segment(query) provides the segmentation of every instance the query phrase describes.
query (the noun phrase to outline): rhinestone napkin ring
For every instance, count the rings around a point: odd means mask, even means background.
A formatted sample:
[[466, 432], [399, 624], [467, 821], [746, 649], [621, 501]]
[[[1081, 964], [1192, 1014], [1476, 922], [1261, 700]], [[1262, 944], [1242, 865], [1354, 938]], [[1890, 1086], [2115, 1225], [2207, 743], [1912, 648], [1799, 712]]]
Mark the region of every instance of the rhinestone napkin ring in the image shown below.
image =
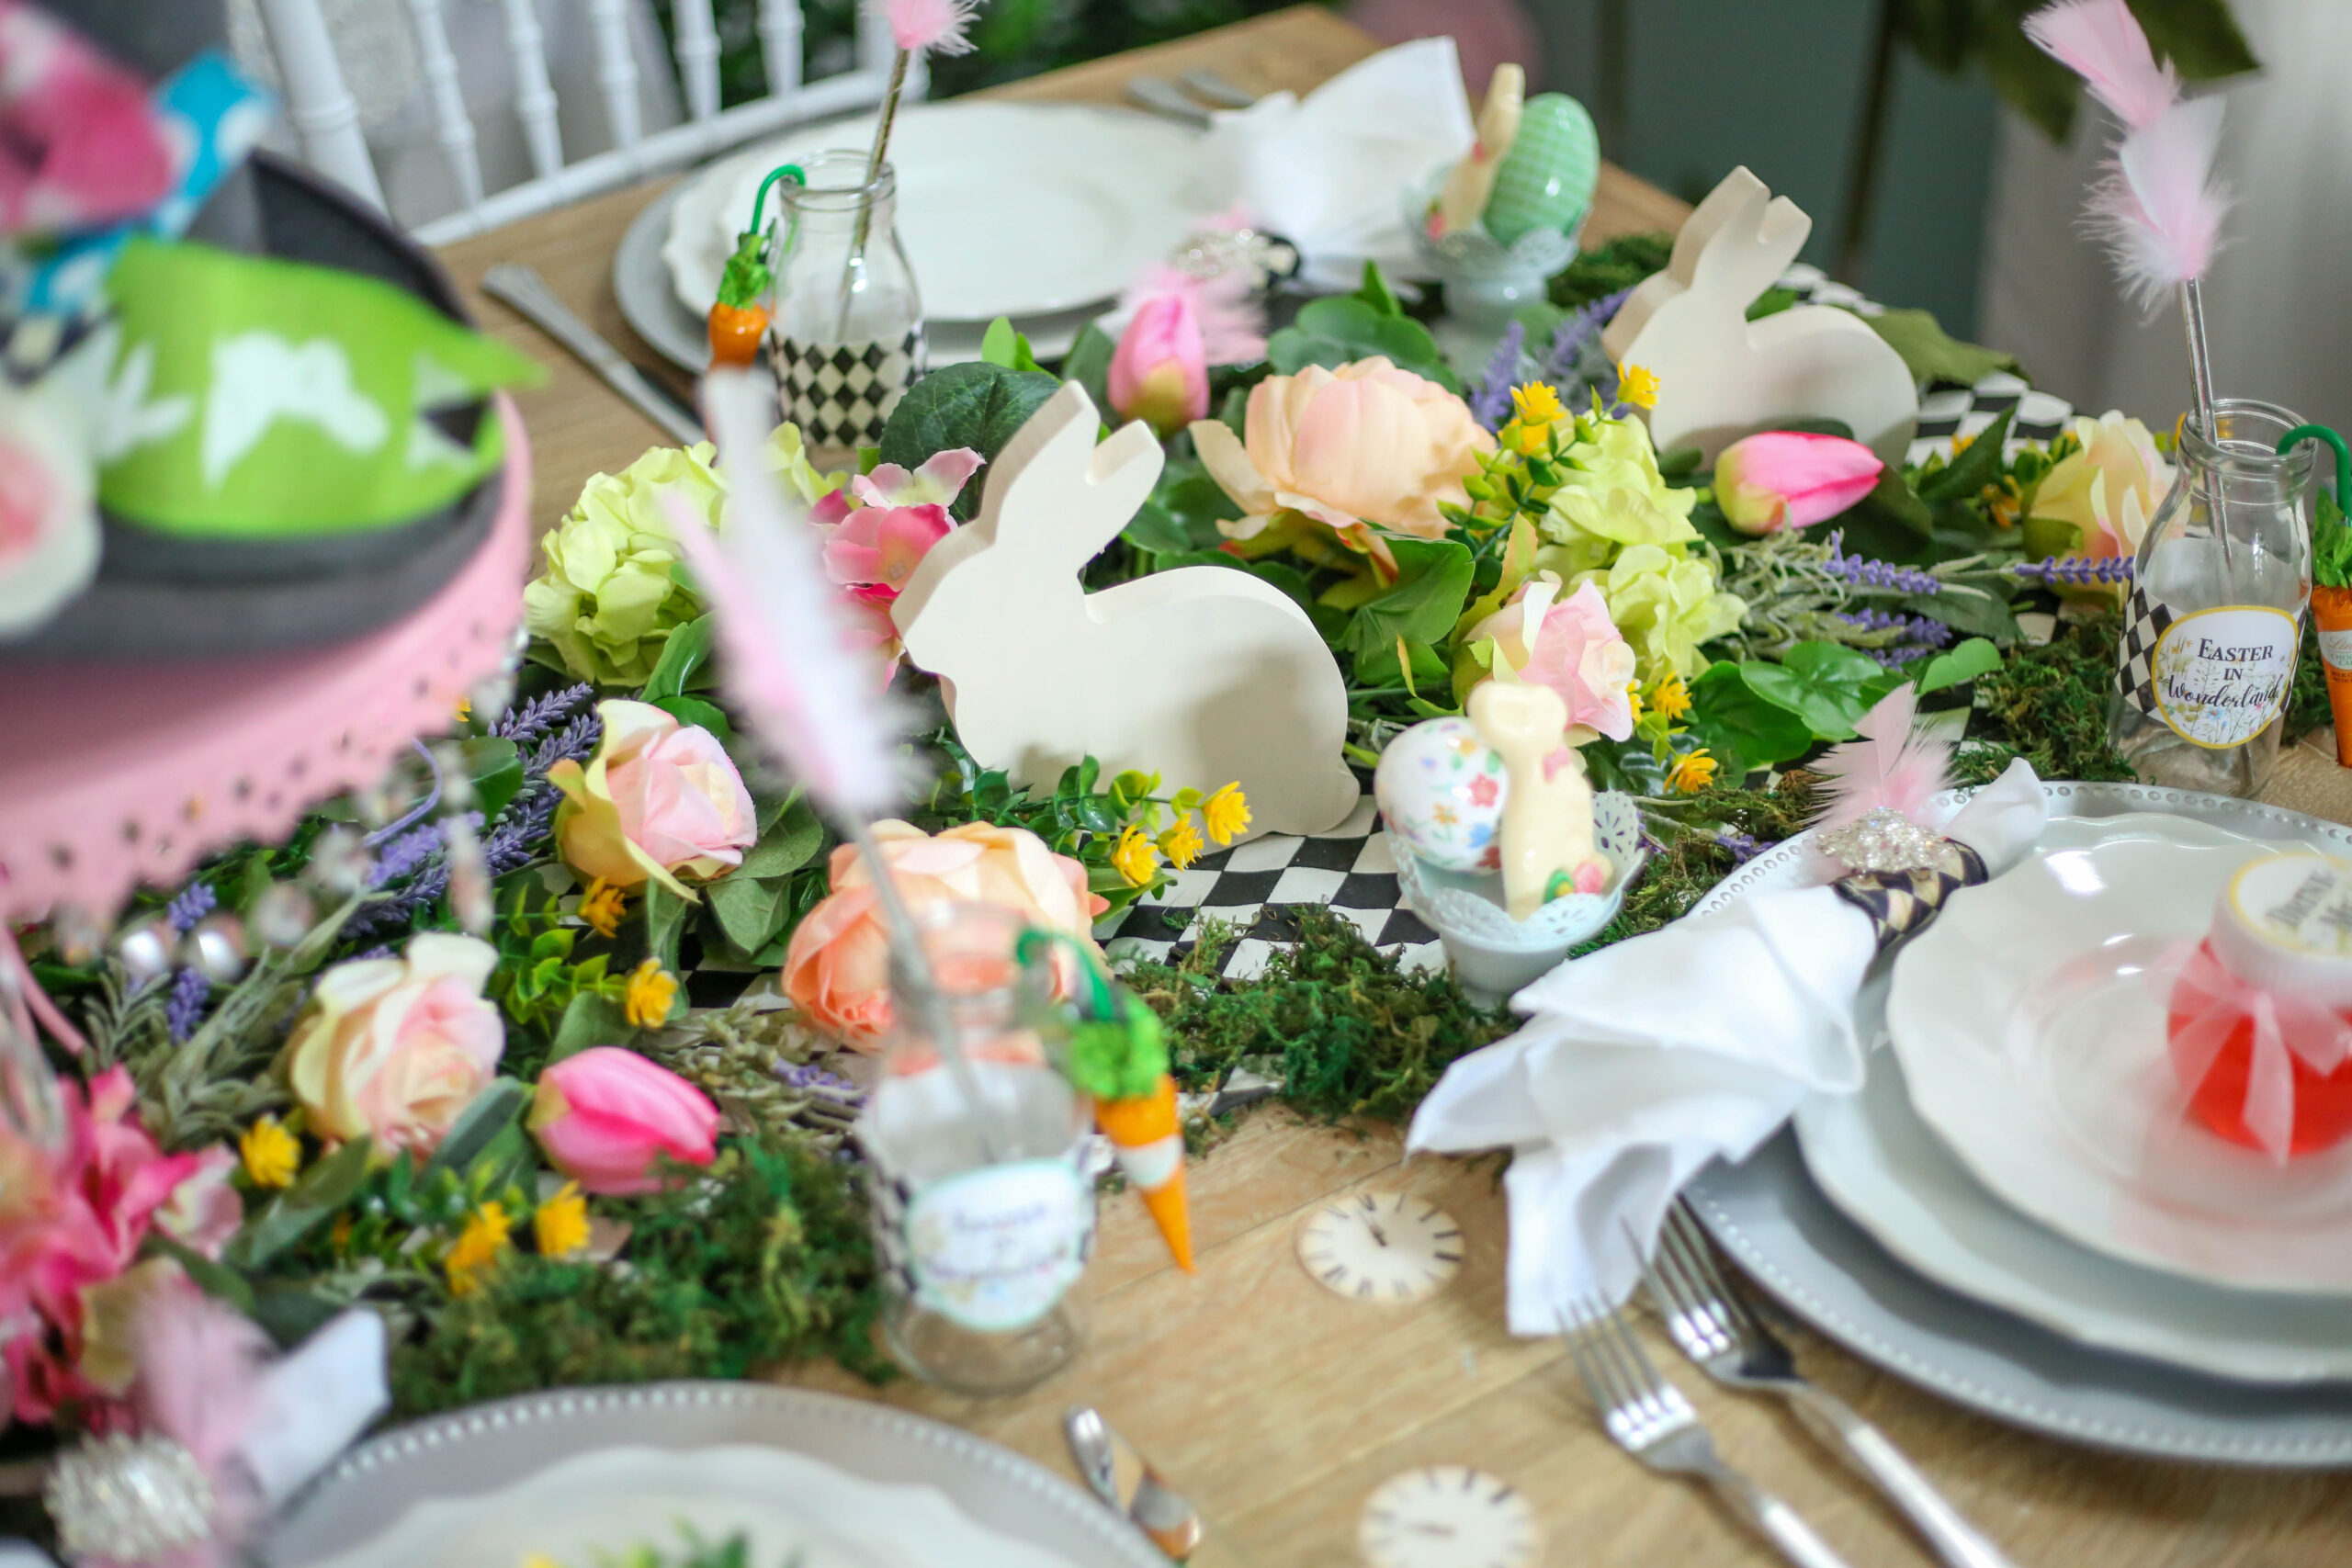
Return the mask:
[[65, 1554], [75, 1562], [90, 1557], [137, 1562], [200, 1543], [209, 1538], [214, 1487], [187, 1447], [164, 1438], [137, 1438], [118, 1434], [60, 1452], [53, 1461], [43, 1495]]
[[1942, 835], [1922, 828], [1891, 807], [1876, 807], [1856, 820], [1815, 835], [1815, 845], [1822, 854], [1853, 871], [1902, 872], [1924, 869], [1935, 864], [1945, 840]]

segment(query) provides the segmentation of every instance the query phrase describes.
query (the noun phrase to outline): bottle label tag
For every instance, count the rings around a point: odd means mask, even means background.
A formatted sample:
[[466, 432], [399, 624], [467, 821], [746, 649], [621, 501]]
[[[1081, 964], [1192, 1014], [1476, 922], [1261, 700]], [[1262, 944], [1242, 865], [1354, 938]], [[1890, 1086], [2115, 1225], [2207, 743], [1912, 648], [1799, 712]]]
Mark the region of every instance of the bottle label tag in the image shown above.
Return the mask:
[[2226, 749], [2250, 742], [2280, 716], [2291, 684], [2298, 649], [2298, 619], [2272, 606], [2230, 604], [2168, 619], [2156, 640], [2149, 664], [2149, 687], [2157, 716], [2183, 739], [2204, 749]]
[[1069, 1158], [1043, 1158], [1003, 1164], [962, 1172], [915, 1191], [906, 1201], [901, 1224], [905, 1259], [916, 1301], [971, 1330], [991, 1332], [1023, 1328], [1048, 1313], [1082, 1273], [1091, 1248], [1094, 1214], [1092, 1191], [1080, 1165]]
[[2322, 628], [2316, 633], [2323, 660], [2326, 665], [2338, 671], [2352, 672], [2352, 630], [2334, 630]]

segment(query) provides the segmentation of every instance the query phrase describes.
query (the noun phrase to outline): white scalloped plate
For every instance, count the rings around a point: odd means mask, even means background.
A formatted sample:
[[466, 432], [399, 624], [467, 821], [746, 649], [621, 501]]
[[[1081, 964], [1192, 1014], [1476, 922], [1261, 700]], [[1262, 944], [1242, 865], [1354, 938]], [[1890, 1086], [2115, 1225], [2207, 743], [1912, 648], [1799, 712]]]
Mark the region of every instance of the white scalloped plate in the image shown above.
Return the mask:
[[[1750, 1276], [1798, 1316], [1864, 1359], [1928, 1391], [1996, 1418], [2070, 1441], [2164, 1458], [2279, 1468], [2352, 1468], [2352, 1385], [2329, 1382], [2270, 1387], [2212, 1376], [2097, 1348], [1933, 1282], [1889, 1252], [1834, 1206], [1806, 1173], [1793, 1132], [1783, 1132], [1739, 1165], [1711, 1165], [1687, 1191], [1713, 1235]], [[2042, 786], [2053, 818], [2161, 811], [2191, 817], [2253, 838], [2300, 840], [2340, 853], [2352, 850], [2352, 830], [2278, 807], [2206, 795], [2133, 784], [2053, 783]], [[1698, 905], [1712, 909], [1753, 893], [1801, 885], [1810, 850], [1799, 839], [1774, 848], [1727, 879]], [[1864, 988], [1857, 1021], [1872, 1026], [1886, 994], [1883, 964]]]
[[[762, 1549], [804, 1526], [830, 1532], [808, 1568], [929, 1568], [932, 1563], [1021, 1568], [1167, 1568], [1133, 1527], [1043, 1467], [970, 1434], [877, 1404], [753, 1382], [683, 1382], [559, 1391], [471, 1407], [395, 1429], [355, 1450], [301, 1497], [260, 1551], [266, 1568], [385, 1568], [428, 1562], [437, 1568], [513, 1568], [521, 1557], [481, 1556], [515, 1547], [551, 1551], [566, 1564], [595, 1561], [565, 1529], [564, 1510], [577, 1507], [583, 1529], [631, 1534], [607, 1544], [616, 1552], [650, 1527], [660, 1544], [673, 1505], [689, 1503], [708, 1528], [752, 1528]], [[843, 1498], [888, 1502], [892, 1516], [930, 1532], [876, 1544], [857, 1538], [863, 1514], [833, 1508], [801, 1484], [809, 1469], [836, 1472]], [[612, 1508], [579, 1502], [581, 1477], [593, 1483], [616, 1465], [631, 1473], [632, 1501]], [[499, 1527], [514, 1500], [524, 1499], [549, 1544]], [[793, 1490], [790, 1497], [758, 1495], [780, 1475]]]

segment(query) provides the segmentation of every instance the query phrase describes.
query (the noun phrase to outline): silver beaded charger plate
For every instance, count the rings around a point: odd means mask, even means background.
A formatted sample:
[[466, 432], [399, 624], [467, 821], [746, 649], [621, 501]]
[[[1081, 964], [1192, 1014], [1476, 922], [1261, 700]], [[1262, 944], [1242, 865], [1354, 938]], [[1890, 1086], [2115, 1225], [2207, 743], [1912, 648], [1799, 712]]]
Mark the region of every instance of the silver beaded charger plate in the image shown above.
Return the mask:
[[[1793, 1133], [1785, 1128], [1743, 1163], [1711, 1165], [1690, 1186], [1688, 1196], [1716, 1241], [1791, 1312], [1852, 1352], [1912, 1383], [2004, 1422], [2090, 1446], [2180, 1460], [2279, 1468], [2352, 1468], [2352, 1384], [2261, 1385], [2219, 1378], [2090, 1347], [2001, 1309], [1937, 1285], [1901, 1262], [1838, 1209], [1808, 1176]], [[2137, 784], [2044, 783], [2052, 818], [2169, 811], [2253, 838], [2303, 840], [2341, 853], [2352, 848], [2352, 830], [2295, 812], [2248, 801]], [[1711, 910], [1753, 894], [1796, 886], [1807, 851], [1801, 838], [1777, 846], [1718, 886], [1692, 912]], [[1883, 1006], [1885, 964], [1867, 981], [1861, 1009]]]
[[303, 1568], [328, 1562], [388, 1531], [416, 1505], [496, 1494], [571, 1458], [606, 1449], [699, 1450], [757, 1444], [804, 1453], [865, 1480], [933, 1486], [974, 1521], [1059, 1555], [1080, 1568], [1166, 1568], [1166, 1561], [1131, 1527], [1069, 1482], [1025, 1458], [957, 1428], [865, 1401], [751, 1382], [675, 1382], [627, 1387], [560, 1390], [469, 1407], [393, 1429], [353, 1450], [300, 1498], [257, 1554], [265, 1568]]

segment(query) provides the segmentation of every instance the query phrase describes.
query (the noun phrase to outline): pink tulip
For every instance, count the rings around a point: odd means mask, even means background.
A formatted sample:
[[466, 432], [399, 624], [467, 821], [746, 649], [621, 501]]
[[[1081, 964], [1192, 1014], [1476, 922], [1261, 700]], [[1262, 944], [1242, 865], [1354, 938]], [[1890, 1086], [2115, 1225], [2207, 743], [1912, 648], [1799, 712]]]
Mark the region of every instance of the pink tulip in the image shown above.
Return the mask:
[[1758, 535], [1807, 526], [1840, 514], [1874, 489], [1884, 464], [1867, 447], [1857, 442], [1830, 434], [1795, 432], [1765, 432], [1744, 438], [1721, 452], [1713, 480], [1718, 503], [1731, 526], [1746, 534]]
[[1153, 295], [1137, 307], [1117, 345], [1109, 370], [1108, 389], [1111, 403], [1123, 417], [1146, 421], [1165, 439], [1191, 421], [1206, 418], [1209, 402], [1206, 350], [1200, 320], [1191, 297], [1180, 291]]
[[675, 1074], [627, 1048], [594, 1047], [553, 1064], [541, 1074], [528, 1125], [553, 1166], [592, 1195], [628, 1195], [658, 1190], [662, 1184], [652, 1167], [658, 1154], [699, 1168], [712, 1164], [719, 1114], [710, 1099]]

